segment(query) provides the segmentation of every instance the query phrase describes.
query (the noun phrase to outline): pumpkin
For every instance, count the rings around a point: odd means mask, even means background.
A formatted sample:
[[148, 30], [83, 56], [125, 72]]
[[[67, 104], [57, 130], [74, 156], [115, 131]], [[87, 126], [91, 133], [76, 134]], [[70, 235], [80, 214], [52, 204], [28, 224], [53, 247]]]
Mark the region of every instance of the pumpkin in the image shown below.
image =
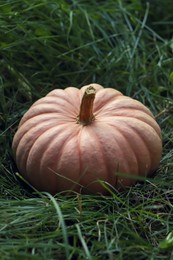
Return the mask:
[[138, 101], [124, 95], [120, 92], [111, 88], [104, 88], [98, 84], [90, 84], [79, 89], [74, 87], [68, 87], [64, 90], [60, 89], [55, 89], [42, 98], [35, 102], [24, 115], [20, 122], [18, 129], [13, 138], [12, 148], [14, 156], [18, 169], [21, 174], [32, 186], [41, 191], [46, 191], [54, 194], [58, 192], [69, 190], [84, 193], [98, 193], [107, 194], [107, 190], [103, 184], [106, 183], [117, 189], [134, 185], [138, 177], [145, 177], [152, 174], [157, 168], [161, 159], [162, 149], [162, 144], [161, 129], [155, 120], [153, 115], [148, 108]]

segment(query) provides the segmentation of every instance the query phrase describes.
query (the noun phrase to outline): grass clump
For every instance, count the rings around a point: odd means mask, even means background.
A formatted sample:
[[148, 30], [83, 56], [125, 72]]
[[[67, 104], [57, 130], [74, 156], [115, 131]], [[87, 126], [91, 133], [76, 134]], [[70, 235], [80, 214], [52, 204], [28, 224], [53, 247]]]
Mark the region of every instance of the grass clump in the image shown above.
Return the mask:
[[[7, 1], [2, 0], [0, 4], [1, 15], [0, 20], [0, 156], [0, 206], [1, 210], [0, 219], [0, 251], [1, 259], [58, 259], [62, 258], [71, 259], [172, 259], [173, 235], [173, 191], [172, 187], [173, 155], [173, 62], [172, 53], [173, 49], [172, 32], [172, 0], [165, 2], [161, 0], [157, 1], [136, 1], [84, 1], [12, 0]], [[151, 109], [162, 129], [163, 139], [163, 156], [156, 176], [122, 193], [114, 192], [108, 197], [73, 194], [69, 197], [59, 193], [54, 197], [46, 193], [38, 193], [30, 189], [16, 174], [17, 170], [11, 153], [11, 142], [19, 121], [22, 116], [33, 102], [55, 88], [64, 88], [72, 85], [78, 87], [91, 82], [96, 82], [108, 87], [116, 88], [126, 94], [136, 98], [141, 101]]]

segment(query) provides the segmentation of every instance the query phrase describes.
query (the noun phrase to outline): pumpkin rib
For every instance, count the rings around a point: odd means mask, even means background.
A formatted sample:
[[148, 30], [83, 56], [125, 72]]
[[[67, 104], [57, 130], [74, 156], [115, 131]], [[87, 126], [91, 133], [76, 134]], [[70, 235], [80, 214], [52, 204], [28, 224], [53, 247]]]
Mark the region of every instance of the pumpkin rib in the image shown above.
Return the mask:
[[[141, 154], [137, 153], [136, 148], [135, 146], [134, 148], [134, 138], [135, 140], [134, 133], [135, 133], [137, 137], [135, 138], [139, 138], [141, 142], [140, 145], [141, 148], [142, 146], [142, 144], [144, 149], [140, 148], [142, 149], [139, 150], [144, 150], [146, 147], [146, 151], [149, 151], [148, 148], [143, 141], [138, 132], [135, 132], [133, 128], [131, 128], [133, 137], [133, 139], [128, 137], [125, 132], [122, 133], [124, 133], [123, 135], [127, 141], [129, 146], [130, 146], [132, 151], [133, 151], [134, 155], [135, 155], [138, 168], [137, 174], [138, 176], [142, 176], [143, 175], [143, 171], [141, 171], [141, 167], [138, 166], [142, 163], [138, 163], [141, 161], [140, 158]], [[151, 168], [151, 159], [149, 158], [148, 157], [149, 161], [149, 165]], [[122, 129], [119, 130], [122, 131]], [[131, 172], [128, 173], [131, 174]]]
[[[34, 143], [29, 152], [26, 164], [26, 171], [29, 179], [32, 179], [32, 174], [33, 176], [36, 172], [39, 177], [35, 186], [42, 187], [43, 185], [41, 184], [45, 182], [44, 170], [47, 172], [46, 168], [45, 170], [44, 168], [42, 172], [40, 170], [40, 165], [42, 160], [42, 156], [40, 157], [46, 149], [48, 144], [49, 144], [49, 138], [52, 137], [52, 143], [53, 141], [55, 136], [59, 135], [63, 133], [64, 135], [64, 126], [62, 125], [54, 127], [50, 129], [49, 129], [39, 136], [39, 137]], [[48, 174], [48, 179], [54, 177], [52, 176]], [[59, 130], [59, 132], [57, 128], [61, 128]], [[66, 137], [64, 137], [64, 140], [66, 140]], [[62, 139], [61, 137], [61, 141], [62, 143]], [[60, 146], [62, 144], [61, 142]]]
[[[33, 118], [38, 115], [43, 114], [49, 114], [51, 115], [53, 113], [57, 113], [57, 119], [59, 115], [62, 118], [66, 118], [67, 121], [71, 116], [69, 116], [69, 111], [64, 111], [62, 107], [61, 110], [57, 110], [56, 106], [51, 107], [49, 104], [39, 104], [38, 106], [34, 106], [31, 110], [28, 110], [28, 111], [23, 119], [23, 121], [25, 121], [29, 119], [29, 118]], [[72, 118], [74, 116], [73, 114]]]
[[132, 98], [121, 96], [120, 95], [117, 99], [110, 102], [103, 107], [103, 109], [98, 110], [94, 112], [98, 114], [100, 113], [101, 114], [103, 110], [103, 114], [105, 114], [105, 111], [111, 113], [118, 110], [118, 109], [122, 110], [127, 109], [134, 109], [145, 113], [153, 118], [154, 118], [152, 114], [149, 109], [139, 102], [139, 101], [131, 99]]
[[[93, 133], [93, 129], [91, 125], [82, 128], [79, 137], [78, 135], [80, 145], [81, 163], [81, 171], [80, 173], [82, 177], [80, 183], [82, 185], [89, 188], [89, 186], [91, 187], [95, 187], [95, 189], [104, 189], [100, 185], [97, 180], [100, 176], [100, 179], [106, 179], [102, 177], [105, 175], [106, 170], [106, 166], [101, 158], [100, 154], [100, 150], [98, 146], [98, 142], [97, 138], [94, 138], [95, 134]], [[96, 170], [95, 165], [99, 166]], [[91, 184], [88, 186], [89, 182]]]
[[[100, 139], [102, 139], [103, 149], [104, 149], [108, 164], [110, 165], [110, 171], [112, 175], [116, 177], [116, 186], [121, 186], [121, 188], [125, 182], [127, 187], [128, 186], [132, 184], [133, 180], [128, 180], [127, 182], [127, 178], [121, 175], [121, 172], [124, 176], [124, 174], [128, 174], [133, 173], [134, 176], [136, 173], [136, 168], [135, 166], [135, 171], [132, 171], [131, 167], [129, 162], [133, 161], [137, 161], [135, 155], [132, 155], [133, 150], [132, 150], [130, 146], [128, 149], [127, 145], [127, 141], [122, 134], [114, 125], [114, 129], [112, 129], [112, 125], [106, 124], [108, 123], [103, 123], [99, 122], [98, 125], [98, 134], [100, 134], [100, 133], [99, 129], [103, 129], [104, 128], [105, 130], [102, 135], [100, 135]], [[109, 134], [109, 138], [106, 137], [104, 132], [108, 132]], [[127, 160], [128, 156], [128, 154], [131, 154], [131, 156], [129, 160]], [[113, 160], [112, 154], [114, 154], [114, 156], [115, 160]], [[127, 158], [124, 162], [123, 158]], [[109, 183], [113, 183], [113, 179], [112, 181]], [[109, 161], [110, 159], [111, 157], [111, 161]], [[95, 129], [96, 131], [96, 126]], [[121, 141], [124, 140], [123, 142]], [[121, 183], [122, 185], [119, 184]]]
[[[52, 121], [52, 124], [59, 124], [61, 121], [61, 124], [66, 124], [66, 122], [62, 122], [62, 118], [58, 118], [57, 115], [56, 111], [55, 113], [47, 113], [39, 114], [33, 117], [26, 118], [26, 120], [21, 120], [21, 122], [19, 126], [18, 131], [20, 128], [20, 132], [27, 132], [30, 128], [43, 122], [45, 122], [43, 123], [49, 122], [49, 125]], [[14, 138], [13, 142], [15, 141], [17, 137], [16, 137], [18, 133], [16, 133], [15, 140]], [[25, 119], [24, 116], [23, 119]], [[20, 134], [21, 136], [21, 133]]]
[[[57, 135], [57, 128], [60, 127], [62, 128], [62, 131], [64, 131], [62, 127], [65, 127], [63, 126], [67, 124], [60, 124], [62, 125], [57, 125], [53, 127], [50, 128], [50, 127], [40, 134], [38, 138], [41, 139], [43, 139], [43, 135], [46, 135], [48, 131], [50, 136], [50, 131], [54, 132], [52, 131], [54, 130], [55, 131], [56, 129], [56, 133], [53, 133]], [[35, 140], [38, 141], [38, 139]], [[35, 141], [34, 144], [35, 146]]]
[[[114, 93], [113, 97], [111, 94], [107, 99], [104, 98], [108, 97], [105, 95], [105, 92], [109, 89], [101, 89], [97, 94], [95, 99], [94, 108], [93, 106], [94, 113], [98, 113], [98, 111], [104, 109], [106, 106], [108, 102], [117, 102], [115, 101], [119, 98], [118, 97], [123, 95], [122, 93], [118, 91]], [[104, 99], [104, 103], [103, 102]]]
[[[114, 127], [114, 131], [116, 130], [122, 138], [124, 138], [126, 143], [127, 143], [131, 151], [132, 152], [133, 152], [134, 161], [136, 162], [136, 167], [134, 168], [137, 168], [136, 172], [133, 172], [129, 169], [131, 168], [128, 160], [126, 159], [127, 166], [126, 168], [128, 169], [128, 173], [126, 169], [125, 172], [122, 173], [133, 174], [135, 174], [139, 172], [139, 164], [137, 158], [136, 153], [134, 153], [132, 148], [129, 144], [129, 142], [127, 138], [124, 133], [124, 131], [122, 134], [122, 130], [120, 126], [116, 125], [109, 124], [109, 126]], [[128, 150], [126, 145], [126, 150], [123, 150], [123, 152], [121, 148], [120, 148], [122, 152], [124, 156], [122, 157], [126, 158], [125, 153], [125, 152], [129, 150], [129, 148]], [[117, 142], [120, 140], [116, 139], [116, 143]], [[120, 142], [119, 147], [121, 147], [121, 143]], [[120, 139], [121, 141], [123, 140], [121, 139]], [[131, 160], [130, 161], [131, 163]]]
[[[115, 123], [113, 124], [108, 124], [111, 126], [115, 127], [116, 130], [119, 131], [120, 134], [125, 138], [127, 143], [128, 143], [131, 148], [132, 152], [133, 151], [136, 158], [136, 162], [138, 163], [138, 159], [137, 159], [139, 154], [137, 153], [135, 153], [137, 152], [132, 150], [134, 150], [133, 145], [134, 147], [134, 139], [136, 138], [132, 137], [128, 137], [127, 134], [129, 134], [129, 130], [128, 132], [126, 131], [125, 130], [125, 129], [129, 129], [130, 127], [131, 131], [131, 134], [132, 136], [134, 131], [132, 127], [128, 125], [128, 127], [125, 121], [124, 123], [124, 127], [122, 124], [122, 121], [120, 126], [117, 121], [115, 125]], [[129, 141], [129, 140], [133, 142], [132, 143], [130, 146]], [[137, 132], [137, 137], [140, 138], [139, 134]], [[139, 171], [139, 167], [138, 165], [138, 169]], [[143, 144], [143, 141], [142, 142]]]
[[[48, 121], [45, 122], [45, 121], [41, 124], [36, 125], [29, 129], [29, 131], [23, 131], [24, 132], [22, 138], [21, 136], [20, 141], [17, 146], [15, 152], [17, 158], [20, 158], [19, 164], [19, 168], [24, 168], [26, 172], [26, 164], [25, 166], [26, 157], [28, 157], [29, 152], [35, 142], [39, 137], [40, 135], [40, 131], [42, 131], [41, 135], [47, 131], [49, 131], [50, 127], [54, 126], [55, 124], [55, 122], [52, 126], [51, 123]], [[26, 147], [25, 148], [23, 151], [22, 147]], [[21, 133], [22, 133], [22, 128], [20, 132]], [[28, 145], [32, 144], [31, 145], [31, 146]], [[21, 164], [22, 162], [23, 166]], [[17, 136], [16, 137], [17, 139]]]
[[[152, 139], [154, 138], [154, 134], [156, 136], [155, 141], [152, 142], [152, 147], [150, 141], [149, 142], [149, 138], [148, 140], [150, 134], [148, 132], [148, 135], [146, 136], [143, 135], [143, 131], [141, 135], [141, 132], [138, 128], [133, 128], [133, 131], [136, 131], [140, 137], [146, 147], [148, 151], [148, 153], [150, 156], [150, 160], [151, 162], [149, 174], [153, 172], [158, 166], [158, 164], [160, 160], [160, 158], [156, 160], [154, 159], [156, 158], [156, 154], [155, 153], [157, 152], [157, 148], [156, 150], [153, 150], [153, 147], [155, 143], [159, 144], [160, 142], [160, 147], [158, 148], [161, 148], [161, 141], [160, 137], [152, 126], [148, 126], [148, 124], [146, 128], [149, 130], [149, 129], [153, 132]], [[155, 165], [156, 163], [157, 160], [157, 165]], [[156, 139], [158, 139], [157, 141], [156, 143]], [[143, 124], [145, 124], [144, 121]]]
[[[101, 122], [99, 125], [97, 122], [98, 127], [95, 127], [96, 134], [99, 141], [102, 153], [102, 156], [107, 169], [107, 182], [110, 182], [112, 186], [116, 186], [117, 185], [117, 181], [118, 177], [116, 176], [116, 172], [119, 171], [119, 164], [121, 162], [116, 163], [115, 169], [113, 171], [113, 179], [115, 179], [114, 182], [110, 178], [112, 174], [112, 166], [108, 166], [109, 163], [110, 165], [109, 156], [111, 155], [108, 155], [110, 147], [114, 147], [118, 146], [117, 150], [120, 149], [123, 158], [123, 151], [121, 150], [121, 146], [118, 141], [118, 139], [115, 139], [115, 135], [113, 134], [112, 133], [112, 137], [110, 145], [107, 145], [108, 141], [105, 135], [105, 132], [101, 132], [100, 130], [102, 127], [100, 124], [104, 124]], [[109, 132], [109, 136], [111, 132], [111, 129], [110, 129], [106, 132]], [[111, 127], [106, 124], [105, 125], [106, 128]], [[117, 160], [117, 158], [114, 159]], [[108, 163], [107, 161], [108, 159]], [[121, 133], [120, 134], [121, 136]]]
[[[107, 116], [106, 119], [106, 121], [113, 120], [111, 121], [116, 120], [120, 120], [122, 119], [127, 120], [129, 119], [138, 121], [136, 123], [140, 122], [144, 122], [149, 126], [153, 128], [160, 138], [161, 138], [161, 134], [160, 129], [158, 126], [158, 124], [154, 121], [152, 117], [149, 116], [144, 113], [140, 112], [138, 116], [137, 114], [136, 116], [135, 111], [133, 115], [115, 115], [117, 114], [109, 116], [106, 115], [106, 114], [103, 116]], [[97, 116], [97, 119], [102, 120], [102, 117]]]
[[[64, 145], [63, 150], [61, 150], [61, 154], [59, 158], [59, 161], [56, 167], [58, 172], [61, 174], [61, 179], [59, 180], [63, 182], [61, 183], [64, 183], [64, 179], [66, 179], [73, 190], [80, 192], [80, 189], [83, 187], [82, 182], [81, 166], [79, 160], [79, 156], [80, 156], [78, 148], [78, 137], [80, 130], [81, 129], [77, 128], [76, 127], [75, 134], [73, 133]], [[67, 158], [71, 157], [71, 166], [69, 170], [69, 163], [67, 159]]]
[[[63, 99], [56, 97], [52, 96], [48, 96], [41, 100], [43, 101], [39, 102], [32, 107], [35, 108], [39, 108], [43, 111], [45, 111], [41, 109], [44, 107], [47, 108], [46, 106], [49, 106], [48, 109], [51, 105], [51, 107], [53, 106], [55, 110], [56, 108], [57, 113], [67, 113], [67, 116], [69, 112], [72, 113], [72, 111], [75, 115], [76, 113], [77, 108], [73, 105], [75, 104], [70, 104], [68, 100], [66, 103], [65, 103]], [[39, 106], [41, 107], [38, 107]]]
[[153, 129], [160, 138], [161, 138], [161, 134], [160, 129], [158, 126], [158, 125], [155, 120], [151, 117], [147, 116], [147, 117], [140, 118], [136, 118], [135, 115], [132, 120], [139, 120], [139, 122], [143, 122], [144, 123]]
[[[51, 171], [53, 172], [49, 174], [55, 174], [57, 173], [59, 180], [61, 177], [63, 182], [64, 180], [64, 179], [63, 175], [61, 171], [61, 161], [65, 161], [61, 159], [63, 154], [64, 156], [67, 144], [69, 144], [69, 140], [74, 137], [76, 133], [75, 133], [67, 128], [66, 131], [63, 131], [63, 142], [57, 147], [57, 143], [59, 143], [59, 133], [57, 133], [52, 137], [52, 141], [46, 148], [42, 156], [42, 160], [41, 161], [39, 170], [40, 172], [44, 172], [44, 170], [49, 164], [49, 168], [47, 168], [47, 171]], [[57, 181], [56, 183], [52, 181], [52, 184], [50, 184], [51, 187], [55, 187], [58, 186]], [[50, 164], [51, 160], [53, 164], [51, 170]], [[48, 165], [46, 166], [45, 162], [47, 163], [48, 161]], [[67, 178], [67, 176], [65, 176], [65, 180]], [[48, 156], [49, 154], [50, 156], [50, 157]], [[56, 159], [57, 157], [58, 159], [58, 160]], [[72, 169], [71, 169], [72, 171], [74, 170]], [[71, 175], [71, 173], [68, 174]], [[69, 180], [71, 179], [69, 178], [68, 178]], [[56, 149], [57, 151], [54, 150]], [[53, 180], [53, 175], [52, 178]]]
[[[72, 90], [74, 89], [73, 88], [69, 88], [69, 87], [64, 90], [64, 92], [65, 90], [68, 96], [69, 100], [69, 101], [71, 104], [73, 108], [75, 117], [78, 116], [80, 109], [80, 102], [81, 104], [80, 97], [80, 92], [78, 88], [75, 94]], [[68, 108], [68, 109], [70, 113], [70, 108]]]
[[46, 98], [47, 97], [54, 97], [59, 99], [62, 100], [66, 101], [68, 104], [69, 102], [70, 101], [68, 95], [67, 97], [66, 93], [64, 89], [55, 89], [53, 90], [46, 95], [45, 97], [41, 98], [42, 99]]
[[[98, 183], [99, 181], [103, 181], [110, 182], [107, 180], [111, 178], [109, 178], [109, 173], [108, 166], [104, 157], [103, 149], [101, 148], [103, 148], [100, 142], [100, 138], [97, 137], [99, 136], [95, 133], [95, 129], [90, 128], [92, 129], [92, 136], [96, 136], [92, 138], [95, 140], [97, 140], [97, 142], [98, 150], [100, 151], [99, 156], [100, 158], [101, 156], [101, 161], [102, 161], [105, 167], [105, 170], [106, 176], [104, 180], [100, 179], [95, 180], [94, 182]], [[92, 182], [91, 184], [93, 184]], [[92, 157], [92, 154], [91, 155]], [[97, 156], [98, 158], [98, 155]], [[89, 189], [89, 186], [88, 187]]]
[[[62, 122], [62, 117], [59, 118], [59, 114], [57, 118], [57, 113], [55, 112], [53, 113], [41, 113], [36, 115], [32, 117], [28, 117], [28, 116], [27, 114], [26, 118], [22, 118], [25, 120], [22, 120], [18, 129], [24, 128], [26, 123], [27, 124], [30, 125], [28, 126], [29, 128], [37, 124], [38, 124], [43, 121], [52, 121], [57, 124], [58, 123]], [[31, 121], [31, 125], [30, 123]], [[65, 123], [64, 121], [63, 123]], [[27, 132], [27, 129], [26, 130]]]
[[[81, 124], [80, 129], [80, 130], [76, 138], [77, 138], [77, 149], [79, 157], [79, 175], [81, 173], [82, 165], [81, 166], [82, 156], [80, 148], [80, 139], [83, 126]], [[80, 184], [81, 186], [81, 181]]]
[[[68, 106], [70, 104], [73, 110], [74, 109], [74, 107], [78, 114], [80, 105], [80, 100], [79, 89], [77, 89], [73, 87], [68, 87], [63, 90], [62, 89], [63, 96], [59, 95], [58, 90], [54, 90], [49, 93], [46, 97], [51, 96], [51, 97], [55, 97], [57, 100], [57, 98], [61, 101], [63, 102], [65, 100], [67, 103]], [[62, 104], [62, 107], [64, 107], [64, 104]], [[75, 90], [75, 94], [74, 92]]]
[[[150, 172], [152, 171], [154, 162], [153, 157], [155, 155], [152, 148], [155, 143], [153, 142], [151, 147], [151, 145], [150, 141], [147, 141], [149, 137], [149, 133], [146, 137], [144, 136], [141, 137], [141, 133], [144, 133], [140, 131], [138, 127], [139, 125], [139, 122], [137, 125], [137, 123], [132, 127], [133, 126], [129, 124], [127, 120], [125, 123], [129, 129], [131, 128], [134, 134], [134, 132], [136, 132], [140, 138], [142, 143], [143, 143], [144, 147], [146, 147], [147, 151], [147, 153], [145, 153], [150, 155], [150, 162], [151, 160], [150, 167]], [[142, 121], [140, 123], [142, 123], [144, 129], [144, 127], [149, 130], [150, 129], [152, 133], [152, 140], [154, 136], [155, 135], [158, 140], [157, 139], [157, 144], [160, 140], [160, 144], [161, 142], [160, 137], [152, 126], [149, 125]], [[141, 155], [139, 156], [138, 152], [137, 155], [137, 156], [141, 157]], [[127, 139], [131, 141], [131, 138], [129, 138]], [[142, 151], [142, 147], [140, 150]], [[124, 128], [120, 129], [123, 130], [123, 129]], [[121, 123], [122, 125], [122, 120]], [[146, 139], [145, 141], [143, 140]], [[133, 143], [132, 146], [134, 145]], [[158, 159], [157, 160], [158, 162]], [[143, 171], [142, 172], [143, 174]]]
[[[61, 161], [61, 157], [66, 147], [67, 142], [68, 144], [69, 139], [73, 138], [75, 135], [78, 135], [78, 133], [75, 133], [80, 131], [78, 130], [80, 129], [76, 128], [77, 130], [74, 134], [73, 132], [70, 136], [69, 134], [67, 138], [66, 138], [64, 143], [60, 150], [60, 155], [61, 153], [59, 160], [60, 161]], [[58, 169], [58, 166], [57, 167]]]
[[[42, 115], [38, 115], [36, 119], [37, 120], [33, 120], [33, 118], [31, 118], [26, 121], [22, 123], [18, 129], [18, 130], [15, 135], [15, 138], [13, 138], [12, 149], [15, 156], [16, 157], [17, 150], [25, 134], [27, 134], [31, 131], [33, 127], [38, 127], [40, 128], [44, 126], [45, 124], [46, 129], [50, 126], [53, 124], [57, 123], [56, 122], [52, 122], [55, 118], [51, 118], [47, 116], [49, 115], [44, 116]], [[40, 127], [40, 122], [43, 125], [41, 126]], [[28, 143], [26, 143], [26, 145], [24, 145], [25, 148]], [[30, 139], [33, 140], [31, 135]], [[17, 157], [19, 156], [20, 158], [20, 155], [17, 155]], [[33, 136], [35, 136], [34, 134], [33, 132]], [[51, 125], [51, 122], [53, 123]], [[26, 149], [24, 149], [25, 152]], [[47, 124], [47, 128], [46, 126]]]

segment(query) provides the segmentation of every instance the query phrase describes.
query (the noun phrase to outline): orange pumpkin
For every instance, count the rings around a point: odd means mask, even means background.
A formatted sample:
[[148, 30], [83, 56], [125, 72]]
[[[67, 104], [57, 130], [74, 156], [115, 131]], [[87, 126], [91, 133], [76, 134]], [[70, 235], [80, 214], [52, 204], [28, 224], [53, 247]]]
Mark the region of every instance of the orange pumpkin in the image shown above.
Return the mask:
[[116, 188], [124, 187], [133, 185], [136, 181], [134, 177], [139, 176], [144, 177], [153, 173], [157, 168], [161, 159], [162, 149], [162, 140], [160, 128], [149, 109], [138, 101], [124, 95], [115, 89], [105, 88], [97, 84], [91, 84], [78, 89], [73, 87], [69, 87], [65, 89], [56, 89], [50, 92], [47, 96], [42, 98], [35, 102], [25, 114], [21, 120], [17, 131], [13, 140], [12, 148], [19, 171], [27, 181], [28, 181], [37, 189], [43, 191], [47, 191], [53, 194], [61, 191], [70, 190], [85, 193], [95, 193], [100, 192], [106, 195], [106, 190], [101, 183], [103, 181]]

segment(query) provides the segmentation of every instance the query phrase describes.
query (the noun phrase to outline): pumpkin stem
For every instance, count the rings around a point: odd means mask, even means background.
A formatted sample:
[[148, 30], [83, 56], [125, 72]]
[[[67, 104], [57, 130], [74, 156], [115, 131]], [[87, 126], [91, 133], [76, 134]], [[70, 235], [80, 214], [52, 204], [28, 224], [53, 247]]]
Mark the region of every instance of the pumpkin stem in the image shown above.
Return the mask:
[[96, 91], [95, 87], [89, 86], [86, 90], [83, 96], [80, 107], [80, 112], [78, 117], [77, 118], [77, 123], [84, 125], [86, 125], [90, 124], [94, 120], [93, 109], [93, 105], [95, 97]]

